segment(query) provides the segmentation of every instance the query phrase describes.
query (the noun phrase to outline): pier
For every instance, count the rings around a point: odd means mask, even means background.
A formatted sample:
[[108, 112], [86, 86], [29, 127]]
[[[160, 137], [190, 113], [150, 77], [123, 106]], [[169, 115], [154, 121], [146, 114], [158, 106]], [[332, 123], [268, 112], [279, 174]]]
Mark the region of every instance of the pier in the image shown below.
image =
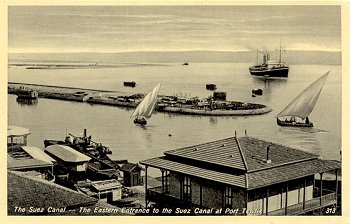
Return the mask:
[[[219, 116], [245, 116], [265, 114], [270, 112], [273, 110], [267, 106], [261, 104], [247, 103], [235, 101], [217, 101], [210, 98], [202, 99], [197, 97], [193, 98], [183, 98], [172, 96], [158, 96], [158, 101], [156, 109], [159, 112], [164, 112], [190, 115]], [[103, 90], [80, 88], [67, 87], [44, 85], [34, 84], [18, 83], [8, 82], [8, 94], [18, 94], [21, 88], [25, 87], [36, 91], [39, 98], [44, 98], [69, 101], [82, 102], [86, 102], [92, 104], [97, 104], [114, 106], [135, 108], [145, 95], [143, 94], [124, 95], [126, 94], [122, 92]]]

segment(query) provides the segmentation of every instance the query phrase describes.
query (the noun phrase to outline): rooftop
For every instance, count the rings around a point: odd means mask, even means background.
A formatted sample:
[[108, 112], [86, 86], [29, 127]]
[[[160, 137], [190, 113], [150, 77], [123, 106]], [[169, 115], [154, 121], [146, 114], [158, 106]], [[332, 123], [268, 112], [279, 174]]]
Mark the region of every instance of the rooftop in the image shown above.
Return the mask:
[[[207, 163], [248, 171], [249, 172], [290, 163], [292, 162], [301, 161], [317, 158], [317, 155], [274, 143], [250, 137], [239, 137], [241, 138], [232, 137], [224, 139], [187, 147], [164, 152], [164, 154], [174, 156], [180, 158], [184, 158]], [[263, 161], [266, 160], [267, 147], [270, 146], [270, 151], [269, 156], [271, 160], [271, 164]]]
[[[29, 212], [29, 207], [44, 208], [50, 207], [59, 208], [67, 207], [67, 210], [78, 208], [81, 206], [89, 206], [93, 205], [97, 203], [97, 199], [92, 198], [80, 193], [61, 186], [48, 181], [33, 177], [23, 175], [19, 172], [8, 171], [7, 175], [8, 179], [7, 185], [8, 193], [8, 215], [20, 215], [15, 210], [16, 205], [18, 207], [26, 208], [26, 212]], [[29, 213], [20, 213], [22, 216]]]
[[46, 151], [60, 159], [66, 162], [86, 162], [90, 160], [91, 158], [83, 154], [68, 146], [62, 145], [53, 145], [46, 147], [45, 150]]
[[[330, 171], [341, 167], [340, 162], [334, 161], [320, 160], [317, 155], [300, 150], [250, 137], [233, 137], [225, 139], [164, 152], [165, 156], [151, 159], [139, 162], [142, 164], [161, 169], [173, 171], [187, 175], [206, 179], [226, 184], [252, 189], [300, 178], [322, 172]], [[269, 159], [272, 162], [267, 163], [267, 147], [269, 147]], [[241, 170], [238, 172], [234, 170]]]
[[29, 135], [30, 133], [28, 129], [16, 126], [8, 126], [7, 131], [7, 137], [16, 137]]
[[120, 169], [122, 171], [131, 172], [136, 168], [140, 168], [138, 169], [143, 170], [143, 168], [137, 164], [126, 162], [128, 163], [124, 163]]

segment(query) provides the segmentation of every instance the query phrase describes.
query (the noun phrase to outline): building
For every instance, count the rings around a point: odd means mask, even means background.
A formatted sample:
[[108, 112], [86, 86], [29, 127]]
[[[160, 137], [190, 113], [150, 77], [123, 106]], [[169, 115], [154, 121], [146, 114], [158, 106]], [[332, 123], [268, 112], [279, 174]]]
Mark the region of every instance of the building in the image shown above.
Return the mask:
[[135, 186], [142, 185], [141, 172], [143, 170], [145, 170], [142, 167], [137, 164], [126, 162], [128, 163], [124, 163], [122, 167], [121, 166], [120, 171], [123, 171], [123, 176], [124, 186], [129, 187]]
[[109, 202], [113, 202], [121, 199], [122, 197], [122, 185], [118, 180], [114, 179], [109, 179], [111, 180], [91, 181], [85, 181], [79, 182], [76, 184], [76, 188], [80, 191], [89, 196], [94, 197], [100, 199], [106, 199], [108, 203]]
[[[148, 188], [145, 177], [146, 199], [146, 205], [151, 202], [156, 203], [158, 207], [179, 208], [190, 208], [192, 213], [196, 208], [213, 209], [221, 214], [244, 215], [297, 215], [319, 210], [325, 207], [337, 204], [338, 187], [337, 174], [341, 166], [339, 161], [320, 160], [317, 155], [277, 144], [250, 137], [234, 137], [164, 152], [164, 156], [150, 159], [140, 162], [145, 168], [146, 177], [149, 168], [155, 168], [161, 170], [162, 187]], [[330, 191], [322, 185], [322, 177], [324, 172], [334, 172], [334, 186], [335, 191]], [[320, 185], [315, 185], [315, 178], [318, 174], [320, 178]], [[202, 210], [210, 213], [213, 210]]]
[[7, 136], [7, 153], [7, 170], [19, 171], [23, 172], [27, 175], [34, 176], [49, 180], [54, 180], [53, 169], [56, 161], [45, 153], [42, 149], [35, 147], [27, 146], [27, 137], [30, 133], [28, 129], [23, 128], [15, 126], [9, 126]]
[[91, 159], [91, 158], [83, 154], [68, 146], [62, 145], [52, 145], [45, 148], [45, 152], [54, 158], [58, 161], [59, 166], [63, 167], [70, 171], [79, 172], [85, 172], [87, 168], [88, 163]]
[[[23, 172], [8, 171], [7, 176], [8, 180], [7, 184], [8, 202], [7, 206], [8, 210], [8, 215], [12, 216], [17, 215], [23, 216], [24, 215], [66, 215], [73, 216], [77, 215], [81, 216], [86, 215], [119, 215], [120, 213], [119, 209], [111, 205], [99, 201], [95, 198], [89, 197], [83, 194], [48, 181], [37, 178], [23, 175]], [[106, 211], [108, 212], [94, 212], [102, 210]]]

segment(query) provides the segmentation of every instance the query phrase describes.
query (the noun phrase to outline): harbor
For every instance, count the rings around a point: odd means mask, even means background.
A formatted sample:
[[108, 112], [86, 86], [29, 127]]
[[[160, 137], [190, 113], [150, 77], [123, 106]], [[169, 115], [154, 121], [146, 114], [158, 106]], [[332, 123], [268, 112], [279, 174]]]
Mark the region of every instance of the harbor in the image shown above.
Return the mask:
[[[166, 6], [112, 6], [40, 6], [22, 7], [12, 6], [8, 8], [9, 22], [7, 74], [7, 216], [14, 216], [285, 216], [340, 216], [344, 214], [342, 156], [343, 101], [342, 96], [344, 71], [341, 44], [340, 7], [334, 5], [320, 6], [242, 6], [238, 5]], [[324, 37], [322, 30], [332, 30]]]
[[[258, 115], [268, 113], [273, 110], [266, 105], [239, 102], [235, 101], [225, 101], [221, 100], [217, 101], [213, 97], [210, 99], [200, 99], [199, 97], [189, 98], [170, 96], [160, 96], [156, 107], [156, 111], [182, 114], [216, 116], [241, 116]], [[22, 88], [38, 91], [38, 97], [52, 99], [80, 102], [84, 102], [92, 104], [98, 104], [123, 107], [136, 107], [141, 100], [144, 94], [140, 93], [129, 95], [118, 95], [117, 92], [111, 92], [100, 90], [87, 89], [71, 88], [56, 86], [38, 85], [34, 85], [22, 83], [9, 83], [8, 88], [8, 93], [11, 94], [19, 95]]]

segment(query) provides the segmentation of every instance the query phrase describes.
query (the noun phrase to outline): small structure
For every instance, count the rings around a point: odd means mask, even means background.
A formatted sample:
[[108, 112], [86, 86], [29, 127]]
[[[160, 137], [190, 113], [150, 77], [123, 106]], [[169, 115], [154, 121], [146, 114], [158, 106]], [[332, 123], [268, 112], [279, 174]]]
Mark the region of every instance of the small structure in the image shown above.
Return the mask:
[[130, 87], [134, 88], [136, 86], [136, 82], [132, 81], [124, 81], [124, 83], [123, 83], [125, 87]]
[[17, 98], [22, 99], [37, 99], [38, 97], [38, 92], [34, 90], [28, 89], [23, 86], [20, 86], [20, 88], [17, 94]]
[[263, 94], [263, 90], [261, 89], [252, 89], [252, 94], [257, 95], [262, 95]]
[[111, 205], [107, 205], [106, 203], [101, 203], [96, 199], [51, 182], [24, 175], [19, 172], [13, 171], [8, 171], [7, 176], [8, 179], [7, 184], [7, 192], [8, 198], [7, 202], [8, 211], [7, 215], [67, 215], [71, 216], [76, 215], [82, 216], [83, 215], [91, 215], [90, 212], [80, 212], [80, 208], [84, 208], [85, 211], [89, 210], [94, 211], [95, 208], [102, 209], [108, 208], [111, 212], [112, 208], [114, 212], [108, 213], [101, 213], [98, 215], [120, 214], [117, 208]]
[[87, 165], [91, 158], [83, 154], [68, 146], [62, 145], [52, 145], [45, 148], [45, 152], [57, 160], [59, 165], [60, 166], [67, 169], [67, 170], [77, 172], [85, 172], [87, 168]]
[[213, 95], [213, 99], [214, 101], [219, 100], [225, 101], [226, 99], [226, 92], [214, 92]]
[[122, 197], [122, 185], [118, 180], [114, 179], [109, 179], [111, 180], [92, 181], [86, 180], [88, 181], [80, 181], [75, 185], [78, 190], [85, 194], [89, 196], [98, 198], [99, 200], [102, 199], [106, 199], [108, 203], [109, 202], [113, 202], [121, 199]]
[[31, 134], [28, 129], [16, 126], [8, 126], [7, 131], [7, 145], [9, 150], [10, 150], [14, 147], [25, 146], [27, 145], [27, 136]]
[[[145, 166], [145, 175], [146, 207], [151, 202], [156, 203], [158, 207], [191, 209], [189, 208], [201, 208], [214, 209], [226, 215], [292, 215], [307, 214], [314, 211], [322, 212], [324, 208], [331, 206], [337, 206], [337, 199], [340, 195], [338, 183], [338, 172], [341, 167], [340, 162], [331, 160], [321, 160], [314, 154], [258, 139], [247, 136], [243, 137], [233, 137], [211, 142], [168, 151], [164, 152], [165, 156], [153, 158], [139, 162]], [[160, 169], [161, 173], [162, 187], [148, 188], [147, 177], [147, 171], [148, 167]], [[334, 172], [334, 189], [329, 188], [323, 184], [323, 174], [327, 172]], [[320, 181], [317, 185], [315, 179], [320, 175]]]
[[209, 90], [216, 90], [217, 88], [215, 84], [206, 84], [206, 89]]
[[45, 153], [41, 148], [27, 146], [27, 137], [30, 133], [28, 129], [20, 127], [14, 126], [9, 126], [7, 136], [7, 145], [8, 150], [7, 157], [7, 166], [8, 170], [20, 171], [29, 175], [39, 177], [48, 180], [54, 180], [53, 169], [54, 165], [56, 161]]
[[142, 167], [137, 164], [131, 163], [125, 163], [120, 169], [120, 171], [123, 171], [123, 178], [124, 184], [126, 187], [130, 187], [135, 186], [142, 185], [141, 172], [143, 170], [145, 170]]

